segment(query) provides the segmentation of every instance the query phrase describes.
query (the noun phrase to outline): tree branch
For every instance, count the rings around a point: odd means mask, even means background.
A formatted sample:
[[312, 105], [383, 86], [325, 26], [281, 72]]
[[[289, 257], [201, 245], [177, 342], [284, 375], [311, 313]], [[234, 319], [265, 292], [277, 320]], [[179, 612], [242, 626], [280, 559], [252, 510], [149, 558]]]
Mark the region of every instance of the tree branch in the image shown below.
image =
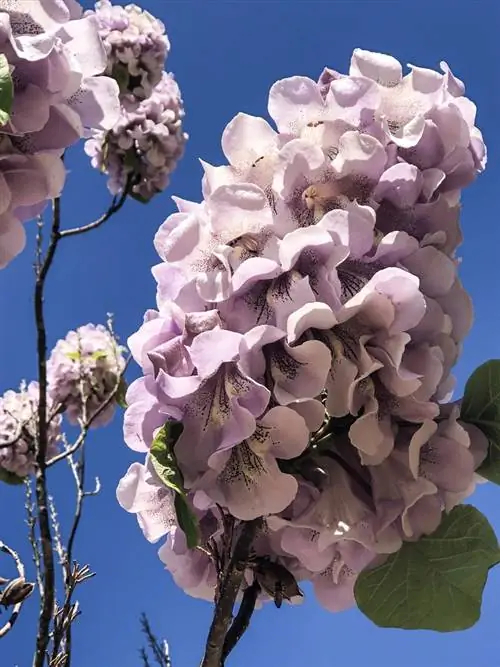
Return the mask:
[[62, 231], [59, 237], [64, 238], [77, 235], [82, 234], [95, 229], [99, 227], [109, 220], [110, 218], [122, 208], [130, 191], [130, 178], [120, 196], [115, 196], [112, 201], [108, 209], [101, 217], [86, 225]]
[[216, 598], [213, 620], [208, 635], [205, 652], [201, 667], [221, 667], [224, 644], [233, 609], [244, 575], [250, 553], [251, 546], [262, 520], [257, 519], [253, 521], [243, 523], [240, 534], [237, 540], [231, 557], [225, 565], [225, 569]]
[[226, 635], [223, 647], [222, 662], [222, 667], [230, 652], [233, 650], [248, 628], [252, 617], [261, 588], [255, 580], [252, 585], [246, 588], [237, 614]]
[[53, 261], [60, 237], [60, 227], [61, 219], [60, 198], [53, 200], [53, 210], [51, 236], [46, 255], [42, 265], [37, 270], [35, 289], [35, 316], [37, 336], [38, 373], [39, 391], [38, 416], [35, 485], [42, 552], [43, 570], [43, 590], [42, 595], [35, 654], [33, 660], [33, 667], [43, 667], [49, 640], [50, 626], [54, 605], [54, 557], [47, 500], [46, 471], [46, 455], [48, 443], [47, 404], [47, 372], [46, 359], [47, 353], [46, 332], [44, 314], [44, 290], [46, 278]]

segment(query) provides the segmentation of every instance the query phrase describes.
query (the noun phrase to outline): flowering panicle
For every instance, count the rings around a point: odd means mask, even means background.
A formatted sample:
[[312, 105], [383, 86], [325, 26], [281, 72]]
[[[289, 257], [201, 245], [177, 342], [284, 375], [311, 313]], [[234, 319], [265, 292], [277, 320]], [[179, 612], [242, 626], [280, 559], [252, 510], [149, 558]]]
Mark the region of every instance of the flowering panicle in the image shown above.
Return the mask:
[[[154, 242], [162, 263], [152, 269], [157, 283], [157, 309], [148, 311], [139, 330], [129, 338], [129, 348], [144, 374], [128, 389], [123, 437], [131, 449], [146, 453], [146, 464], [134, 463], [120, 483], [117, 496], [125, 510], [135, 513], [148, 540], [169, 536], [159, 553], [178, 584], [193, 596], [213, 598], [216, 577], [213, 563], [205, 553], [223, 534], [219, 509], [242, 522], [264, 516], [264, 525], [254, 544], [255, 556], [283, 565], [298, 580], [312, 581], [318, 600], [331, 611], [352, 605], [355, 576], [378, 555], [396, 552], [404, 542], [433, 532], [446, 512], [471, 493], [487, 444], [479, 431], [460, 423], [457, 407], [445, 404], [453, 392], [452, 370], [472, 322], [471, 303], [457, 276], [460, 193], [486, 166], [486, 150], [475, 121], [476, 109], [445, 62], [440, 73], [415, 66], [404, 76], [400, 63], [391, 56], [355, 49], [348, 76], [326, 68], [317, 82], [299, 75], [276, 82], [270, 90], [268, 109], [277, 129], [261, 118], [239, 113], [225, 128], [221, 143], [228, 164], [216, 167], [204, 162], [203, 202], [195, 203], [175, 198], [178, 209], [159, 229]], [[165, 421], [182, 422], [183, 430], [172, 449], [197, 521], [205, 551], [190, 550], [173, 508], [172, 493], [157, 476], [148, 450]]]
[[[2, 472], [12, 473], [18, 477], [23, 478], [34, 472], [36, 439], [37, 434], [39, 389], [38, 383], [32, 382], [27, 386], [22, 386], [18, 392], [8, 390], [0, 399], [0, 477]], [[47, 404], [48, 426], [48, 445], [46, 454], [47, 460], [54, 456], [57, 452], [60, 438], [61, 415], [54, 411], [55, 405], [50, 399]]]
[[146, 11], [132, 4], [125, 7], [112, 5], [108, 0], [101, 0], [95, 4], [95, 11], [86, 12], [86, 16], [95, 16], [108, 56], [107, 72], [117, 80], [120, 86], [121, 115], [118, 121], [110, 131], [95, 130], [85, 147], [93, 166], [109, 175], [108, 186], [113, 195], [128, 189], [133, 197], [146, 202], [167, 187], [170, 177], [183, 153], [188, 136], [183, 130], [184, 107], [179, 88], [172, 74], [164, 71], [165, 61], [171, 48], [163, 24]]
[[109, 423], [114, 413], [114, 401], [110, 402], [99, 414], [93, 417], [107, 399], [115, 392], [125, 366], [123, 354], [124, 348], [118, 345], [112, 333], [103, 325], [86, 324], [75, 331], [70, 331], [65, 338], [58, 341], [53, 350], [47, 364], [48, 392], [53, 402], [61, 405], [70, 423], [77, 424], [81, 421], [88, 422], [92, 419], [92, 427], [102, 426]]
[[107, 67], [106, 54], [93, 17], [82, 17], [80, 6], [74, 1], [62, 3], [57, 0], [34, 0], [28, 3], [23, 0], [0, 0], [0, 56], [8, 70], [12, 85], [11, 108], [1, 109], [0, 128], [0, 269], [24, 248], [25, 235], [22, 223], [39, 215], [48, 200], [60, 194], [66, 178], [61, 158], [63, 151], [93, 129], [105, 131], [113, 127], [119, 114], [118, 87], [113, 79], [101, 75]]
[[133, 4], [125, 6], [111, 4], [110, 0], [99, 0], [95, 5], [95, 12], [91, 10], [85, 12], [85, 16], [95, 16], [100, 34], [105, 46], [108, 62], [106, 73], [113, 77], [119, 82], [122, 93], [129, 92], [139, 99], [143, 99], [151, 95], [153, 89], [161, 80], [165, 62], [170, 50], [170, 44], [163, 23], [148, 12]]
[[[88, 324], [69, 332], [66, 337], [57, 342], [47, 362], [47, 413], [48, 435], [47, 460], [51, 459], [57, 452], [62, 437], [61, 432], [63, 415], [67, 418], [70, 424], [92, 427], [105, 426], [111, 421], [123, 387], [122, 377], [126, 363], [123, 355], [125, 348], [119, 345], [111, 329], [101, 325]], [[0, 479], [5, 478], [2, 472], [11, 473], [21, 479], [34, 472], [38, 423], [39, 384], [32, 381], [28, 386], [23, 385], [18, 393], [9, 389], [0, 399]]]

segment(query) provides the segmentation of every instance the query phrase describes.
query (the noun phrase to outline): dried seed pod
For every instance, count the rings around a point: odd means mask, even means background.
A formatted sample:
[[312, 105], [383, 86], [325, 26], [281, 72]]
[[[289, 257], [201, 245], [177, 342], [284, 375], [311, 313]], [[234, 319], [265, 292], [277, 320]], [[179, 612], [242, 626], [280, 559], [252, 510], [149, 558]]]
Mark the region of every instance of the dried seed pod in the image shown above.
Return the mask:
[[30, 596], [34, 589], [34, 584], [25, 581], [24, 577], [18, 577], [9, 582], [0, 594], [0, 604], [6, 607], [14, 605], [25, 601]]

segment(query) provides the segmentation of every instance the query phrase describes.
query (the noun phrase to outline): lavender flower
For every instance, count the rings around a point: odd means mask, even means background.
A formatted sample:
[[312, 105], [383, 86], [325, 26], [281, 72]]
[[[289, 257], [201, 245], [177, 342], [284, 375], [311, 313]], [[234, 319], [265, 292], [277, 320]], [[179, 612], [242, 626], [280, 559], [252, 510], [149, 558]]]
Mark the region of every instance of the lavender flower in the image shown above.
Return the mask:
[[121, 117], [112, 129], [107, 132], [98, 131], [85, 143], [85, 151], [91, 157], [92, 165], [109, 175], [108, 186], [112, 193], [123, 191], [128, 182], [132, 195], [144, 201], [148, 201], [156, 194], [162, 191], [168, 186], [170, 175], [175, 169], [184, 152], [184, 147], [188, 136], [183, 130], [182, 124], [184, 111], [179, 89], [172, 75], [164, 72], [160, 81], [153, 89], [150, 96], [145, 99], [137, 100], [131, 95], [122, 96]]
[[[132, 449], [146, 453], [146, 465], [134, 464], [120, 484], [117, 496], [126, 510], [136, 513], [148, 540], [168, 535], [159, 555], [180, 586], [193, 595], [212, 599], [216, 580], [208, 555], [191, 549], [172, 509], [172, 495], [149, 469], [148, 451], [158, 431], [168, 420], [180, 421], [185, 428], [172, 449], [192, 507], [200, 523], [203, 549], [209, 551], [223, 531], [218, 507], [239, 521], [263, 517], [263, 527], [254, 544], [255, 556], [286, 570], [292, 578], [311, 581], [319, 602], [334, 612], [352, 605], [355, 578], [377, 555], [395, 553], [403, 543], [434, 531], [445, 513], [472, 492], [487, 447], [480, 434], [458, 422], [457, 409], [442, 404], [453, 392], [452, 370], [472, 321], [471, 303], [457, 276], [457, 249], [460, 243], [459, 206], [461, 192], [485, 167], [486, 151], [475, 122], [475, 105], [464, 96], [464, 87], [444, 63], [441, 74], [413, 66], [407, 76], [392, 57], [356, 49], [348, 76], [326, 68], [317, 83], [305, 77], [289, 77], [271, 86], [268, 109], [277, 129], [261, 118], [239, 113], [225, 128], [221, 143], [228, 165], [204, 164], [202, 203], [173, 198], [178, 208], [159, 229], [154, 244], [162, 262], [152, 269], [157, 283], [157, 310], [147, 312], [141, 328], [129, 339], [130, 348], [143, 373], [128, 389], [124, 429], [125, 440]], [[247, 583], [259, 576], [257, 567], [248, 566]]]
[[[23, 385], [18, 392], [8, 390], [0, 399], [0, 468], [21, 478], [33, 473], [35, 468], [36, 442], [38, 423], [38, 412], [39, 388], [37, 382], [32, 382], [28, 385]], [[60, 436], [60, 429], [62, 417], [58, 414], [54, 414], [54, 403], [49, 399], [47, 406], [47, 416], [48, 426], [47, 437], [48, 443], [46, 455], [47, 461], [57, 453]]]
[[89, 9], [84, 16], [95, 16], [99, 32], [106, 50], [108, 61], [106, 73], [114, 77], [119, 83], [122, 94], [129, 92], [139, 99], [145, 99], [151, 95], [154, 87], [161, 82], [165, 61], [170, 50], [170, 44], [162, 22], [135, 4], [123, 6], [111, 4], [110, 0], [100, 0], [95, 5], [95, 12]]
[[114, 401], [112, 401], [95, 417], [96, 412], [116, 389], [125, 366], [123, 354], [124, 348], [118, 345], [112, 333], [105, 326], [89, 324], [68, 333], [66, 337], [56, 343], [47, 363], [48, 391], [53, 403], [61, 405], [71, 424], [92, 421], [92, 426], [102, 426], [108, 424], [114, 413]]
[[106, 55], [93, 18], [81, 18], [80, 6], [73, 1], [63, 4], [56, 0], [36, 1], [28, 3], [18, 0], [3, 0], [0, 4], [0, 54], [6, 57], [13, 83], [13, 101], [9, 120], [0, 127], [0, 268], [4, 266], [24, 248], [25, 236], [22, 223], [37, 216], [43, 209], [47, 200], [60, 195], [65, 179], [65, 171], [60, 158], [65, 149], [80, 139], [90, 129], [108, 130], [115, 124], [119, 112], [118, 87], [113, 79], [101, 75], [107, 66]]

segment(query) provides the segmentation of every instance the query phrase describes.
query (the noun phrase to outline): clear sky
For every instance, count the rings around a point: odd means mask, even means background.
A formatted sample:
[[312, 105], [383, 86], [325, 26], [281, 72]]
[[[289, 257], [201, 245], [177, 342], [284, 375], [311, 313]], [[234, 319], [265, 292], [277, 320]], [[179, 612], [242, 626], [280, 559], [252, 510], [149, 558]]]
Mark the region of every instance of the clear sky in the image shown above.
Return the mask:
[[[104, 322], [108, 311], [115, 313], [116, 329], [124, 340], [138, 328], [144, 310], [154, 306], [155, 286], [149, 268], [158, 261], [151, 243], [156, 229], [174, 208], [170, 194], [197, 201], [201, 198], [199, 157], [217, 165], [223, 162], [219, 139], [226, 123], [239, 111], [266, 116], [268, 89], [275, 80], [296, 74], [317, 77], [325, 65], [346, 72], [354, 47], [394, 54], [402, 62], [437, 68], [443, 58], [466, 84], [468, 96], [478, 104], [478, 122], [490, 150], [487, 172], [464, 194], [464, 234], [462, 278], [475, 303], [476, 321], [457, 369], [460, 390], [471, 371], [487, 358], [500, 357], [498, 288], [500, 283], [498, 194], [500, 186], [500, 98], [499, 57], [500, 3], [496, 0], [431, 0], [301, 1], [143, 0], [143, 6], [164, 21], [173, 46], [168, 66], [175, 74], [184, 95], [189, 146], [168, 192], [146, 207], [133, 202], [105, 227], [85, 237], [63, 241], [49, 280], [47, 300], [48, 334], [51, 345], [69, 329], [88, 322]], [[111, 426], [92, 435], [88, 448], [89, 476], [99, 474], [103, 486], [100, 496], [88, 501], [76, 548], [78, 558], [98, 574], [81, 589], [82, 614], [75, 635], [73, 667], [139, 667], [139, 613], [145, 610], [158, 631], [168, 638], [175, 667], [197, 667], [211, 616], [210, 604], [189, 598], [176, 588], [156, 555], [158, 545], [150, 545], [143, 537], [133, 516], [122, 511], [115, 499], [116, 484], [136, 456], [122, 441], [120, 413]], [[377, 629], [356, 610], [335, 616], [319, 608], [310, 594], [303, 607], [277, 610], [271, 605], [258, 613], [252, 627], [237, 649], [230, 664], [240, 667], [276, 665], [326, 667], [375, 665], [379, 667], [499, 667], [500, 661], [498, 622], [500, 615], [500, 568], [490, 576], [480, 622], [471, 631], [450, 635]], [[35, 365], [32, 286], [34, 224], [29, 224], [30, 247], [0, 275], [0, 392], [17, 385], [22, 378], [33, 379]], [[104, 179], [90, 169], [80, 147], [72, 157], [63, 204], [64, 226], [87, 223], [106, 208], [108, 200]], [[34, 598], [27, 603], [15, 630], [0, 642], [0, 667], [28, 667], [31, 663], [37, 609]], [[0, 491], [0, 537], [29, 558], [24, 527], [23, 489], [2, 487]], [[53, 476], [53, 487], [65, 530], [75, 496], [65, 466]], [[500, 488], [482, 487], [473, 499], [500, 533]], [[136, 377], [139, 369], [132, 367], [128, 379]], [[0, 560], [0, 574], [5, 574], [5, 560]]]

